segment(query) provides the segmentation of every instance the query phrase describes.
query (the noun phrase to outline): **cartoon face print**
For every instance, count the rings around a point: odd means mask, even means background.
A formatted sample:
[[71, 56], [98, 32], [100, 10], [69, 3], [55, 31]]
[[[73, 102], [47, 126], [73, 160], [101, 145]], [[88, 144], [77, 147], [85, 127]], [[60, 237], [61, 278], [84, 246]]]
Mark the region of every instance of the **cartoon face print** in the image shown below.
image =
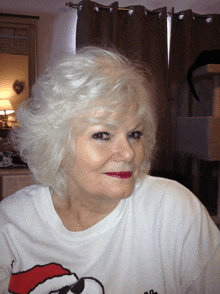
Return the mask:
[[85, 277], [79, 279], [75, 273], [71, 273], [69, 270], [64, 268], [58, 264], [52, 263], [46, 265], [40, 266], [36, 266], [29, 270], [24, 272], [12, 274], [10, 283], [9, 288], [9, 293], [24, 294], [70, 294], [103, 294], [105, 293], [103, 285], [96, 279], [91, 277]]
[[104, 293], [104, 289], [102, 285], [101, 285], [99, 281], [93, 278], [81, 278], [74, 284], [70, 286], [66, 286], [57, 292], [51, 292], [51, 294], [53, 293], [62, 294], [78, 294], [82, 293], [83, 294], [87, 294]]

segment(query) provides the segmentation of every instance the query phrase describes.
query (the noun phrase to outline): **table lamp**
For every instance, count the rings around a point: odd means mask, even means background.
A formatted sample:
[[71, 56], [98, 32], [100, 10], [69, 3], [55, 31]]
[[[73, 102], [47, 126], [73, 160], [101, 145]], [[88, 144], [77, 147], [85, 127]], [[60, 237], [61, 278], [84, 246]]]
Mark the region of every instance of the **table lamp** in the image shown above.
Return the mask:
[[8, 127], [7, 120], [7, 115], [13, 113], [14, 111], [11, 104], [9, 100], [5, 99], [1, 99], [0, 102], [0, 115], [3, 115], [3, 122], [2, 126], [3, 128], [7, 128]]

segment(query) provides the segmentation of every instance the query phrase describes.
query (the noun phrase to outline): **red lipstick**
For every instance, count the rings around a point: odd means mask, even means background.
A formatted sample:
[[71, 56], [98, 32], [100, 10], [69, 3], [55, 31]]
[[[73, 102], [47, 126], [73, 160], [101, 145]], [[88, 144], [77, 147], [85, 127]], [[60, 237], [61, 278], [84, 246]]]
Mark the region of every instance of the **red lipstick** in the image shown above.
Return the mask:
[[128, 171], [123, 171], [119, 172], [109, 172], [105, 173], [106, 175], [118, 178], [125, 178], [123, 179], [127, 178], [130, 178], [132, 176], [132, 172]]

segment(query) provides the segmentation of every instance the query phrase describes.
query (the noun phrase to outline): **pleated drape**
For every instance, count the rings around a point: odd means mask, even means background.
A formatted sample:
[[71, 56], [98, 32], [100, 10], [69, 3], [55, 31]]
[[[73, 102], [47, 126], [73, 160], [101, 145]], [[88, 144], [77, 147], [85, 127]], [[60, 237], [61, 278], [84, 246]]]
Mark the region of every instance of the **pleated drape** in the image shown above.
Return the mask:
[[168, 94], [167, 86], [168, 74], [167, 49], [167, 8], [162, 8], [151, 11], [142, 6], [130, 6], [120, 10], [117, 2], [112, 3], [109, 8], [101, 6], [97, 3], [92, 1], [81, 1], [79, 5], [76, 40], [76, 46], [81, 47], [87, 45], [113, 47], [117, 49], [127, 57], [148, 67], [153, 75], [157, 90], [157, 94], [154, 98], [157, 111], [158, 121], [157, 144], [157, 151], [153, 165], [153, 170], [160, 170], [169, 169], [170, 156], [169, 155], [169, 134], [167, 106]]

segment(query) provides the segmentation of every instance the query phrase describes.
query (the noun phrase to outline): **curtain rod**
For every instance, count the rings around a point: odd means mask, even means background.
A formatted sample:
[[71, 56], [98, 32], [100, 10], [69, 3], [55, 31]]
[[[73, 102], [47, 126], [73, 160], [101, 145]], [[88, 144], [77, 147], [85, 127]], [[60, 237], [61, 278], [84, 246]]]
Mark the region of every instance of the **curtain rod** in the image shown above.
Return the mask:
[[[71, 2], [66, 3], [66, 6], [69, 6], [71, 8], [77, 9], [82, 5], [80, 4], [75, 4]], [[96, 7], [104, 9], [112, 9], [112, 7], [108, 6], [104, 6], [100, 4], [99, 3]], [[118, 10], [126, 11], [130, 11], [132, 9], [130, 8], [120, 8], [119, 6]], [[161, 12], [151, 11], [146, 11], [153, 14], [157, 14]], [[89, 0], [86, 1], [89, 2]]]
[[[193, 13], [193, 17], [194, 19], [196, 18], [201, 19], [212, 18], [212, 14], [201, 15], [199, 14]], [[179, 15], [179, 18], [184, 17], [184, 11], [179, 12], [175, 13], [174, 14], [174, 9], [172, 6], [172, 10], [171, 12], [167, 12], [167, 16], [178, 15]], [[77, 9], [83, 5], [81, 4], [75, 4], [71, 2], [66, 3], [66, 6], [69, 6], [70, 8]], [[112, 7], [108, 6], [106, 6], [99, 4], [96, 3], [97, 6], [96, 7], [103, 9], [112, 9]], [[145, 12], [153, 14], [158, 14], [161, 12], [159, 11], [152, 11], [148, 10]], [[132, 9], [130, 8], [120, 8], [119, 6], [118, 10], [125, 11], [129, 11]], [[87, 2], [85, 1], [90, 2], [90, 0], [85, 0], [83, 1]]]

